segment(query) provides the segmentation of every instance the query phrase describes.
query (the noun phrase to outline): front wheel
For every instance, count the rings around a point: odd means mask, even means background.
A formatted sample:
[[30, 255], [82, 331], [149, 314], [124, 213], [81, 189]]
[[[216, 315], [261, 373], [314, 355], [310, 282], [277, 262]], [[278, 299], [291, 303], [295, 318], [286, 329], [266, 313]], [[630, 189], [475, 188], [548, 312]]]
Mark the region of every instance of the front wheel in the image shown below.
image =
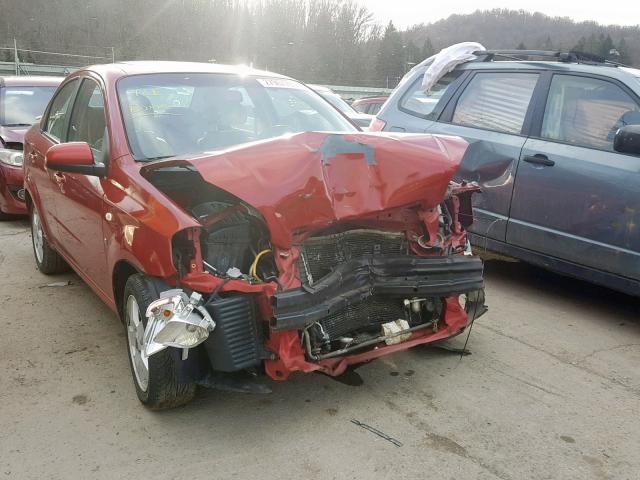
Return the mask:
[[148, 407], [154, 410], [173, 408], [187, 403], [194, 397], [196, 389], [195, 383], [182, 383], [178, 382], [179, 356], [167, 348], [148, 357], [143, 354], [144, 349], [143, 340], [147, 319], [145, 315], [148, 305], [159, 297], [160, 291], [152, 278], [142, 274], [134, 274], [127, 280], [122, 301], [122, 310], [127, 331], [127, 345], [129, 361], [136, 390], [139, 400]]
[[64, 260], [50, 245], [45, 235], [42, 227], [41, 218], [35, 205], [33, 205], [30, 212], [32, 240], [35, 261], [38, 270], [47, 275], [51, 274], [62, 273], [68, 270], [68, 266]]

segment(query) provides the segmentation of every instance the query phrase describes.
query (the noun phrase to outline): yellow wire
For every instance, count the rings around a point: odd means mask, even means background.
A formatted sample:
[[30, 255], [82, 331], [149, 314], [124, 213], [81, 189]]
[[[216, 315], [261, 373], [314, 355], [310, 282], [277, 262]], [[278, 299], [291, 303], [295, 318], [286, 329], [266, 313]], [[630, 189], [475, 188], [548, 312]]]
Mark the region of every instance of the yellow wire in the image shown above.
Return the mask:
[[270, 249], [265, 249], [258, 253], [255, 258], [250, 268], [249, 275], [259, 279], [260, 280], [261, 280], [257, 275], [257, 266], [259, 261], [261, 257], [268, 253], [270, 253], [273, 251]]

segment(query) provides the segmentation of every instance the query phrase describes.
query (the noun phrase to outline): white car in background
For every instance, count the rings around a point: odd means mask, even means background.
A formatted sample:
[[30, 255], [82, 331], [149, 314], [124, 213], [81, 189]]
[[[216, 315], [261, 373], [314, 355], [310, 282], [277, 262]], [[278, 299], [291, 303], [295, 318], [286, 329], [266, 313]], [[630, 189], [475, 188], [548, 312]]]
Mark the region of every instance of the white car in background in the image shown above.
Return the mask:
[[327, 87], [319, 85], [311, 84], [307, 86], [312, 89], [330, 103], [337, 109], [351, 120], [355, 124], [363, 130], [368, 130], [369, 126], [374, 118], [373, 115], [358, 112], [336, 93]]

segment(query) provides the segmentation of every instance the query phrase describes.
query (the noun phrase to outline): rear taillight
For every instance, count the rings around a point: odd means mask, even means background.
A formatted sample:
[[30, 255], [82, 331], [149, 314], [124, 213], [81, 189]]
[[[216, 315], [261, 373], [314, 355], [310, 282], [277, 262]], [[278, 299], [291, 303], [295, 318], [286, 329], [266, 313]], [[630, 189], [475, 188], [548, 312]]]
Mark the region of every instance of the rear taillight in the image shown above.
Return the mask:
[[386, 122], [378, 118], [375, 118], [372, 122], [369, 127], [369, 132], [383, 131], [386, 125]]

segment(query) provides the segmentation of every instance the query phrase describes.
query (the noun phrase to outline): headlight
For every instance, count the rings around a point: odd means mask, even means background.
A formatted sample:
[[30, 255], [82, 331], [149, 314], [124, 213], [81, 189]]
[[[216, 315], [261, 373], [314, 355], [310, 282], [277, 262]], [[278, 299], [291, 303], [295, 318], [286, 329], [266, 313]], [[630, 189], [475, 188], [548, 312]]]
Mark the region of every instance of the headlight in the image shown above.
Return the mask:
[[8, 165], [17, 166], [23, 166], [23, 154], [21, 151], [4, 149], [0, 149], [0, 162], [4, 163]]
[[160, 298], [149, 305], [146, 312], [148, 321], [144, 334], [144, 347], [145, 355], [149, 356], [162, 350], [167, 347], [173, 347], [185, 349], [196, 347], [207, 339], [210, 333], [215, 327], [215, 323], [204, 307], [200, 306], [202, 296], [195, 292], [189, 297], [181, 290], [171, 290], [161, 293]]
[[157, 334], [154, 341], [163, 345], [181, 348], [189, 348], [194, 347], [206, 340], [209, 334], [209, 330], [205, 326], [194, 323], [194, 319], [198, 323], [201, 319], [194, 313], [195, 319], [188, 318], [183, 320], [175, 317], [168, 321], [164, 327]]

